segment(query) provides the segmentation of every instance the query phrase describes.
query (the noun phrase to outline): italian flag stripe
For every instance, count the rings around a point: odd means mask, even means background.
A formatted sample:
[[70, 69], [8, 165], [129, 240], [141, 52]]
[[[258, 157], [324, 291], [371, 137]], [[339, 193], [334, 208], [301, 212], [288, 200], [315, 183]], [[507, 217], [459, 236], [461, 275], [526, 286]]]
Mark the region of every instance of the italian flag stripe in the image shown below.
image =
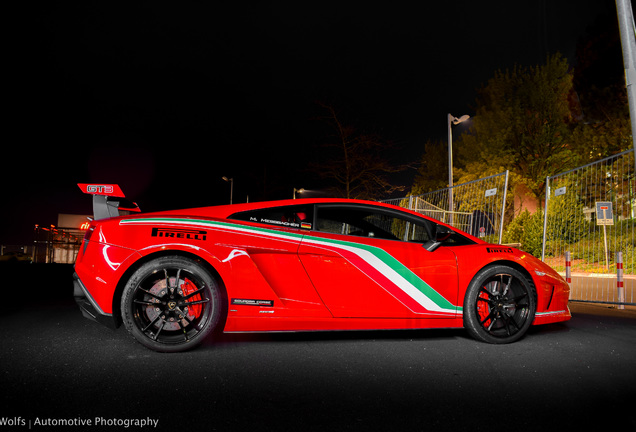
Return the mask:
[[297, 242], [302, 242], [334, 251], [341, 255], [415, 313], [428, 313], [432, 312], [446, 314], [462, 313], [462, 308], [454, 305], [436, 291], [428, 284], [391, 255], [382, 249], [372, 246], [339, 240], [313, 237], [307, 233], [297, 233], [283, 232], [265, 228], [240, 225], [225, 222], [178, 218], [156, 217], [158, 218], [138, 218], [121, 220], [120, 225], [139, 224], [162, 224], [196, 226], [203, 226], [251, 235], [256, 235]]

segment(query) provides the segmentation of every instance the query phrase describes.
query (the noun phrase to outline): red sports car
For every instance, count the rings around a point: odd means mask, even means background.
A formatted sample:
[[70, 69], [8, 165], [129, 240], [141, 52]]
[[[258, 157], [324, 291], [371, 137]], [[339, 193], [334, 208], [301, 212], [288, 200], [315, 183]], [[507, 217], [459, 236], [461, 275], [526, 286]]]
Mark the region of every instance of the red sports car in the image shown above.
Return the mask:
[[491, 343], [510, 343], [522, 337], [530, 326], [569, 320], [569, 285], [552, 269], [526, 252], [505, 246], [490, 244], [433, 219], [395, 206], [370, 201], [335, 199], [308, 199], [240, 204], [151, 213], [131, 213], [139, 208], [125, 200], [117, 185], [80, 184], [83, 191], [93, 195], [95, 218], [87, 231], [75, 264], [74, 295], [84, 315], [114, 328], [122, 323], [135, 339], [150, 349], [166, 352], [182, 351], [196, 346], [213, 331], [236, 332], [265, 332], [388, 329], [465, 328], [474, 338]]

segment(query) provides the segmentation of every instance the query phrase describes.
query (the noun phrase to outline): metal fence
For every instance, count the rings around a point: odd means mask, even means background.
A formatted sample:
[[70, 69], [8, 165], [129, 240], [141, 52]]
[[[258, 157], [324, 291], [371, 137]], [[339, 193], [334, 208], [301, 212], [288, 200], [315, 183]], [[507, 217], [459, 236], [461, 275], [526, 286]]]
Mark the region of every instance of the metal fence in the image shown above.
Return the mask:
[[508, 170], [502, 173], [420, 195], [387, 200], [383, 201], [391, 204], [410, 209], [448, 224], [492, 243], [501, 243], [504, 211], [508, 181]]
[[32, 256], [34, 263], [47, 263], [70, 264], [74, 263], [80, 248], [85, 231], [74, 229], [62, 229], [51, 226], [51, 228], [36, 226], [34, 232], [34, 239]]
[[635, 226], [636, 199], [634, 161], [634, 149], [621, 153], [569, 171], [546, 178], [542, 259], [552, 267], [563, 273], [571, 284], [571, 300], [578, 301], [624, 305], [636, 303], [634, 286], [636, 281], [635, 242], [636, 231]]

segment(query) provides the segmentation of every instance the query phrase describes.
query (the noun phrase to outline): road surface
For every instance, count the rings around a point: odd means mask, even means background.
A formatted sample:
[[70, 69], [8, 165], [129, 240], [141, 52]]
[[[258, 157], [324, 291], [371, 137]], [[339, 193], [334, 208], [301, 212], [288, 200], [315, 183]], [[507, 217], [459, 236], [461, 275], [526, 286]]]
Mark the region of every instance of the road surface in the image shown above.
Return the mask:
[[464, 330], [443, 330], [283, 334], [235, 334], [208, 341], [194, 351], [178, 354], [159, 354], [146, 349], [132, 339], [123, 328], [113, 331], [83, 318], [72, 301], [71, 267], [1, 268], [5, 296], [0, 321], [0, 368], [0, 431], [31, 430], [103, 430], [146, 431], [150, 430], [219, 431], [491, 431], [570, 430], [597, 425], [606, 431], [635, 430], [636, 417], [632, 408], [636, 397], [636, 312], [596, 305], [572, 304], [574, 316], [570, 322], [533, 328], [520, 342], [497, 347], [472, 340]]

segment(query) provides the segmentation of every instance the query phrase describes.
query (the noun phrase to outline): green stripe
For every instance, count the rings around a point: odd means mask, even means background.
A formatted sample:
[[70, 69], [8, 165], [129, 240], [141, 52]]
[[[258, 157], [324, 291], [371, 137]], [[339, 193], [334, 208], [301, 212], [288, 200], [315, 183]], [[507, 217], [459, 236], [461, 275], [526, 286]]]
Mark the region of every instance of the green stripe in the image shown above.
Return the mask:
[[[418, 276], [391, 255], [386, 252], [386, 251], [379, 249], [376, 256], [382, 260], [405, 279], [412, 285], [441, 308], [456, 310], [462, 310], [462, 308], [454, 305]], [[385, 258], [382, 258], [378, 255], [381, 255]]]
[[340, 244], [366, 250], [383, 262], [392, 269], [423, 294], [440, 307], [446, 309], [450, 309], [454, 311], [458, 308], [461, 312], [462, 308], [454, 305], [423, 280], [414, 273], [406, 266], [383, 249], [373, 246], [362, 244], [329, 239], [325, 239], [319, 238], [328, 242]]

